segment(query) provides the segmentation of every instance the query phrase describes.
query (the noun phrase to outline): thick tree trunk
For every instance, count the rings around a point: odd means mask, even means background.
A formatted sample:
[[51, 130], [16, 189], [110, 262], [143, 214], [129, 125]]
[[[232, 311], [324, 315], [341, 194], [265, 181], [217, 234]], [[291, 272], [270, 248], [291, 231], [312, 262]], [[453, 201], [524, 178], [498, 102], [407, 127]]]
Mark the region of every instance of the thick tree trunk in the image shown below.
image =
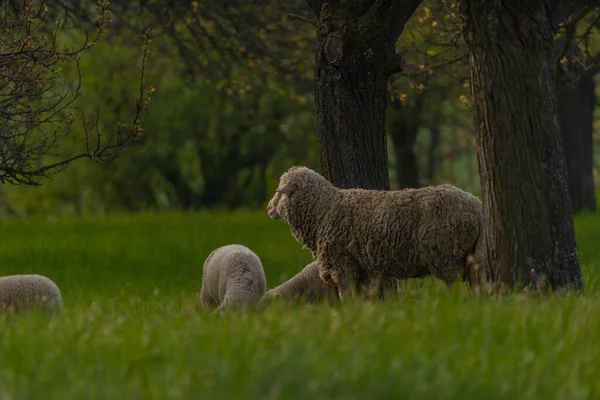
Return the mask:
[[395, 43], [404, 25], [420, 1], [415, 0], [400, 2], [381, 1], [341, 2], [317, 1], [308, 1], [317, 16], [318, 48], [315, 61], [315, 92], [318, 128], [321, 147], [321, 162], [324, 176], [336, 186], [348, 188], [389, 189], [386, 125], [387, 91], [388, 77], [398, 67], [393, 64], [396, 60], [394, 52]]
[[464, 34], [470, 53], [471, 81], [485, 224], [484, 233], [485, 252], [482, 262], [492, 281], [514, 287], [535, 282], [536, 278], [545, 276], [553, 288], [583, 288], [571, 213], [571, 202], [568, 191], [566, 168], [561, 142], [554, 82], [552, 49], [553, 33], [543, 0], [492, 2], [481, 0], [462, 0], [460, 7], [464, 22]]
[[[596, 210], [596, 200], [593, 173], [593, 126], [595, 103], [595, 83], [593, 75], [584, 72], [582, 67], [577, 62], [571, 62], [568, 71], [559, 70], [556, 83], [558, 102], [559, 119], [561, 127], [562, 142], [565, 155], [568, 177], [569, 190], [572, 201], [572, 209], [573, 213]], [[566, 57], [581, 56], [581, 54], [574, 54], [577, 50], [572, 44]]]
[[[344, 65], [332, 65], [325, 54], [327, 39], [322, 39], [320, 47], [324, 50], [317, 53], [315, 74], [317, 119], [319, 128], [321, 151], [321, 163], [325, 177], [337, 186], [349, 188], [353, 187], [369, 189], [389, 189], [388, 164], [386, 134], [387, 77], [383, 66], [388, 56], [379, 54], [379, 60], [373, 62], [367, 58], [366, 49], [348, 44], [347, 48], [340, 42], [338, 51], [346, 57], [356, 59]], [[378, 53], [386, 52], [390, 50], [379, 49]], [[347, 54], [353, 50], [358, 54]]]

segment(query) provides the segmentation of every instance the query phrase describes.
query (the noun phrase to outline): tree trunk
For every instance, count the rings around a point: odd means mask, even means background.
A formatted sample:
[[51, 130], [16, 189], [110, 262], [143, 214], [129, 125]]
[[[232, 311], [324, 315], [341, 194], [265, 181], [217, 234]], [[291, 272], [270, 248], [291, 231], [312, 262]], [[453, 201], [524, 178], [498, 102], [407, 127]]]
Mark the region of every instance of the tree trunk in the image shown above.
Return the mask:
[[391, 101], [390, 136], [395, 156], [396, 162], [397, 183], [400, 189], [407, 188], [415, 188], [419, 187], [419, 171], [416, 154], [414, 148], [420, 123], [420, 117], [422, 108], [424, 95], [419, 95], [414, 105], [410, 107], [404, 106], [398, 98]]
[[[565, 155], [567, 169], [569, 190], [572, 201], [572, 213], [583, 211], [596, 211], [596, 200], [593, 173], [593, 126], [595, 103], [595, 83], [593, 75], [585, 72], [579, 63], [571, 62], [568, 71], [560, 69], [556, 80], [558, 103], [559, 120], [561, 126], [562, 142]], [[572, 43], [566, 55], [570, 59], [574, 56], [581, 56]]]
[[427, 179], [429, 185], [433, 185], [435, 181], [436, 175], [436, 167], [439, 163], [437, 154], [440, 140], [441, 132], [438, 123], [429, 127], [431, 139], [428, 147], [427, 170]]
[[336, 186], [348, 188], [382, 189], [389, 190], [386, 125], [387, 92], [388, 76], [395, 71], [395, 43], [405, 24], [420, 2], [416, 0], [400, 2], [381, 1], [337, 2], [309, 0], [309, 4], [317, 16], [317, 32], [318, 46], [315, 62], [315, 95], [318, 127], [321, 149], [321, 162], [324, 176]]
[[[316, 83], [316, 96], [317, 118], [319, 128], [321, 151], [321, 163], [325, 177], [337, 186], [349, 188], [382, 189], [389, 190], [389, 184], [385, 118], [386, 111], [387, 79], [384, 69], [361, 54], [366, 49], [354, 48], [358, 55], [346, 54], [346, 57], [359, 58], [357, 63], [350, 62], [344, 66], [332, 66], [322, 51], [317, 54], [315, 75]], [[327, 39], [323, 39], [321, 48], [325, 48]], [[339, 52], [353, 50], [349, 45], [350, 49], [340, 49]]]
[[488, 272], [491, 281], [516, 288], [532, 283], [545, 276], [553, 288], [583, 288], [571, 213], [571, 202], [568, 191], [566, 168], [561, 142], [554, 82], [552, 49], [553, 33], [543, 0], [492, 2], [481, 0], [461, 0], [460, 9], [463, 18], [464, 34], [470, 53], [471, 81], [485, 224], [484, 231], [484, 258], [481, 262]]

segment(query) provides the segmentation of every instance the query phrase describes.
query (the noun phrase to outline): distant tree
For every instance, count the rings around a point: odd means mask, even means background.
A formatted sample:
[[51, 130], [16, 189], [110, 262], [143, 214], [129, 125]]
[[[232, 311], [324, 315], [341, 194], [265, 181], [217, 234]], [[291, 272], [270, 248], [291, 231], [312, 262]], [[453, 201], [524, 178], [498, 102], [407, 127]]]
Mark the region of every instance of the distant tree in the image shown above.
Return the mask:
[[[39, 185], [41, 180], [57, 172], [74, 160], [86, 157], [98, 162], [105, 162], [114, 159], [122, 148], [142, 134], [142, 119], [146, 113], [151, 90], [144, 82], [144, 71], [151, 34], [146, 33], [143, 51], [139, 93], [130, 125], [120, 124], [110, 133], [99, 127], [96, 119], [91, 121], [84, 113], [80, 115], [86, 136], [81, 138], [70, 137], [71, 128], [79, 116], [74, 106], [82, 88], [83, 77], [79, 65], [80, 56], [91, 48], [102, 38], [104, 28], [108, 23], [109, 13], [106, 4], [99, 5], [95, 34], [84, 36], [82, 45], [71, 47], [59, 45], [59, 27], [51, 27], [43, 20], [50, 7], [43, 1], [6, 1], [0, 4], [0, 113], [0, 183]], [[62, 70], [74, 64], [77, 71], [77, 77], [74, 82], [66, 82]]]
[[596, 211], [596, 201], [593, 172], [594, 165], [593, 120], [597, 101], [595, 94], [596, 85], [594, 77], [600, 70], [600, 51], [598, 51], [598, 34], [600, 34], [600, 9], [593, 10], [592, 7], [584, 7], [561, 24], [559, 33], [554, 43], [554, 52], [556, 69], [555, 76], [558, 101], [558, 111], [563, 149], [565, 154], [569, 191], [572, 201], [572, 211], [576, 213], [582, 211]]
[[543, 282], [549, 283], [552, 288], [583, 289], [583, 283], [576, 246], [564, 153], [562, 148], [555, 83], [553, 50], [556, 21], [562, 21], [586, 5], [584, 1], [515, 0], [500, 2], [491, 2], [480, 0], [461, 0], [459, 7], [463, 22], [463, 31], [469, 50], [471, 82], [485, 223], [484, 231], [485, 245], [484, 267], [490, 281], [498, 286], [519, 287], [531, 284], [535, 287]]

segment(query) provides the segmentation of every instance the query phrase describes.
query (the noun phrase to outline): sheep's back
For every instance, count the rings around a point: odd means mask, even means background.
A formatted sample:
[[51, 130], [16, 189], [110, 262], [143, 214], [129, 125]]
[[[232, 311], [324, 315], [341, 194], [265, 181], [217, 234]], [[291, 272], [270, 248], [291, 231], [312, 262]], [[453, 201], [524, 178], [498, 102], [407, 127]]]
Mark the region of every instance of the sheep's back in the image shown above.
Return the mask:
[[409, 189], [398, 191], [369, 191], [357, 189], [340, 191], [339, 204], [331, 210], [331, 221], [337, 221], [336, 229], [328, 233], [337, 241], [348, 246], [348, 250], [364, 269], [380, 272], [393, 270], [405, 277], [419, 277], [427, 274], [424, 270], [439, 264], [444, 265], [455, 262], [473, 247], [478, 236], [482, 221], [481, 202], [474, 196], [448, 184], [418, 189]]
[[266, 289], [266, 280], [261, 262], [257, 255], [248, 248], [241, 245], [232, 244], [216, 249], [211, 255], [207, 261], [204, 268], [204, 274], [210, 289], [209, 293], [222, 302], [228, 289], [232, 285], [237, 286], [242, 290], [250, 290], [259, 293], [264, 293]]
[[42, 306], [45, 308], [62, 307], [62, 299], [60, 290], [56, 284], [50, 279], [44, 276], [35, 274], [27, 274], [23, 275], [15, 275], [0, 277], [0, 306], [5, 307], [13, 307], [18, 310], [24, 308], [32, 306]]

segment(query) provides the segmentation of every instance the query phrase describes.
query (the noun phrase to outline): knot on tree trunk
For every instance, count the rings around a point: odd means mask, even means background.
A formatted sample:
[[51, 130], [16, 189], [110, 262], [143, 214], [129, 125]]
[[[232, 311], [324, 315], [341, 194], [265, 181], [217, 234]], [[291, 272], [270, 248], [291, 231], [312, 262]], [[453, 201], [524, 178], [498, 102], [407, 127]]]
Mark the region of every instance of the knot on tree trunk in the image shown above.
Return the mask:
[[323, 52], [327, 61], [331, 64], [338, 64], [343, 56], [343, 40], [340, 35], [333, 33], [327, 37], [324, 44]]

